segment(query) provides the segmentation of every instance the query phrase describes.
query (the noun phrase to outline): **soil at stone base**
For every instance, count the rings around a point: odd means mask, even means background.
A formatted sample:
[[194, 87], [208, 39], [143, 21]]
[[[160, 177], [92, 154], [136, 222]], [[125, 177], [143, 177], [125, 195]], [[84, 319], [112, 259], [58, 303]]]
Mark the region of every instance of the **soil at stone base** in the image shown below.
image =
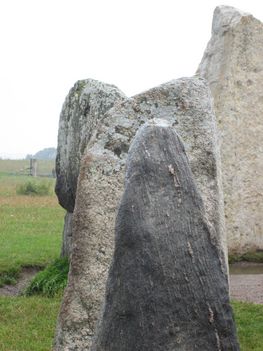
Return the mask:
[[18, 296], [22, 294], [28, 285], [29, 283], [40, 269], [35, 267], [24, 267], [21, 272], [16, 284], [14, 285], [6, 285], [0, 288], [0, 296]]
[[[239, 274], [230, 274], [230, 294], [232, 299], [246, 302], [250, 302], [259, 304], [263, 304], [263, 268], [263, 264], [256, 264], [244, 262], [240, 262], [231, 266], [230, 270]], [[18, 280], [17, 284], [13, 285], [6, 285], [0, 288], [0, 296], [17, 296], [21, 295], [29, 283], [35, 275], [39, 270], [39, 268], [33, 267], [28, 267], [23, 269]], [[261, 271], [262, 273], [256, 274], [250, 273], [254, 271], [259, 272]], [[246, 272], [251, 272], [247, 275]]]
[[[263, 304], [263, 264], [252, 263], [246, 262], [238, 262], [240, 263], [233, 264], [230, 268], [230, 295], [232, 299], [241, 301], [254, 303], [259, 304]], [[231, 270], [234, 274], [231, 274]]]

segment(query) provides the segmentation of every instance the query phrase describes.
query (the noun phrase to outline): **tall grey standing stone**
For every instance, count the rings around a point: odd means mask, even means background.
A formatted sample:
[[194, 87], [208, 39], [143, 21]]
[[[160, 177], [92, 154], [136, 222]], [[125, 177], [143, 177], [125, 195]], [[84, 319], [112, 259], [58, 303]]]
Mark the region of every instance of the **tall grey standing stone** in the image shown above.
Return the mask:
[[214, 229], [208, 225], [202, 200], [196, 188], [183, 145], [173, 128], [157, 121], [142, 127], [138, 132], [132, 144], [128, 155], [125, 187], [116, 222], [115, 250], [107, 284], [104, 311], [91, 351], [156, 351], [195, 350], [210, 351], [239, 350], [228, 293], [228, 283], [217, 248], [214, 244], [211, 233]]
[[57, 179], [55, 189], [60, 205], [66, 209], [68, 213], [65, 218], [62, 249], [62, 255], [66, 256], [70, 256], [71, 234], [72, 232], [71, 219], [75, 204], [76, 191], [81, 159], [92, 134], [105, 112], [111, 108], [116, 101], [120, 101], [124, 99], [123, 93], [113, 85], [106, 84], [92, 79], [78, 81], [70, 91], [64, 103], [60, 117], [58, 137], [58, 144], [56, 162], [56, 169]]
[[231, 253], [236, 252], [240, 253], [263, 248], [263, 180], [262, 176], [263, 166], [263, 120], [262, 116], [263, 112], [263, 24], [251, 15], [228, 6], [220, 6], [215, 9], [212, 28], [212, 36], [209, 42], [197, 72], [208, 81], [214, 100], [214, 106], [219, 128], [221, 133], [222, 143], [221, 151], [222, 163], [223, 183], [225, 198], [226, 228], [228, 240], [228, 248]]
[[211, 103], [210, 92], [205, 81], [200, 78], [195, 77], [174, 80], [116, 104], [107, 113], [97, 128], [95, 136], [91, 140], [81, 163], [75, 209], [73, 217], [73, 238], [71, 264], [68, 285], [65, 291], [57, 326], [54, 350], [58, 351], [67, 349], [68, 351], [89, 349], [103, 299], [108, 271], [112, 256], [114, 243], [114, 230], [116, 213], [123, 191], [124, 173], [128, 149], [135, 134], [141, 125], [155, 117], [169, 122], [178, 132], [183, 139], [190, 162], [191, 168], [203, 198], [208, 219], [211, 224], [215, 229], [213, 233], [213, 240], [219, 251], [222, 266], [226, 272], [224, 245], [224, 221], [221, 184], [220, 166], [215, 119]]

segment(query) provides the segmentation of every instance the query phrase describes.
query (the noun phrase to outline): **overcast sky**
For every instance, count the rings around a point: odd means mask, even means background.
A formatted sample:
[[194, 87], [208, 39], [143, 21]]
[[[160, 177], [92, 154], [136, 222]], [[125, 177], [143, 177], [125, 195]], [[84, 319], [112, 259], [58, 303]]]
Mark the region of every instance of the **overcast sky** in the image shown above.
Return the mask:
[[[116, 85], [126, 94], [130, 96], [172, 79], [194, 74], [202, 57], [203, 52], [210, 37], [213, 11], [216, 6], [223, 4], [214, 0], [70, 0], [0, 0], [0, 43], [1, 47], [0, 64], [0, 157], [23, 157], [29, 153], [34, 153], [45, 147], [56, 147], [59, 116], [63, 102], [69, 90], [77, 79], [93, 78]], [[225, 0], [224, 4], [233, 6], [250, 13], [263, 21], [263, 3], [259, 0]]]

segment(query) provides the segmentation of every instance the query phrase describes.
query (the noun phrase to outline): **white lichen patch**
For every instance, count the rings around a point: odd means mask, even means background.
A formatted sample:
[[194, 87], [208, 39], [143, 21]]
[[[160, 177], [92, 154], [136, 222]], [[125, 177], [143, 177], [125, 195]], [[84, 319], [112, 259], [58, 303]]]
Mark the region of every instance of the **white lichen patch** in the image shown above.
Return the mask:
[[187, 243], [188, 252], [191, 257], [194, 258], [194, 253], [191, 245], [189, 241]]

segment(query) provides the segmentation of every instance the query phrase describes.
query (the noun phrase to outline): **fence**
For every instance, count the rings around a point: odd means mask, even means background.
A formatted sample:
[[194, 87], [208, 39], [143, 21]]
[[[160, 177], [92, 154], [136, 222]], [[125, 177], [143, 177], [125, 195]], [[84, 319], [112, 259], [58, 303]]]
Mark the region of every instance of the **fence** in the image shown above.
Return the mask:
[[0, 173], [6, 173], [14, 175], [28, 175], [42, 177], [55, 177], [55, 160], [37, 160], [33, 159], [27, 160], [26, 159], [22, 160], [1, 160], [0, 158]]

